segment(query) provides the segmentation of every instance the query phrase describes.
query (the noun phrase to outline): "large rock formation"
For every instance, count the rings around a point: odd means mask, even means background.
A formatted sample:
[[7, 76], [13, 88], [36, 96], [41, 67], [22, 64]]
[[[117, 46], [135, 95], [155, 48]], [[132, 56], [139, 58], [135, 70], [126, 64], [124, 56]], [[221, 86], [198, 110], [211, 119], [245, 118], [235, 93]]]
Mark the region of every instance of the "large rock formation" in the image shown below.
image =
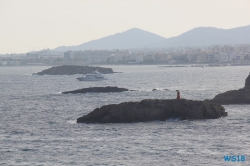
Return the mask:
[[81, 74], [85, 74], [92, 73], [97, 70], [98, 71], [104, 74], [114, 73], [112, 72], [114, 71], [110, 68], [96, 67], [88, 66], [84, 66], [68, 65], [64, 65], [62, 66], [52, 67], [50, 68], [37, 73], [37, 75], [46, 75], [44, 74], [51, 75], [66, 75]]
[[89, 93], [87, 92], [94, 93], [102, 93], [115, 92], [119, 92], [128, 91], [128, 89], [124, 88], [112, 87], [109, 86], [105, 87], [92, 87], [80, 89], [72, 91], [61, 92], [64, 94], [71, 93]]
[[229, 91], [216, 95], [213, 99], [209, 100], [208, 101], [221, 104], [250, 104], [250, 89], [248, 88], [244, 88], [237, 90], [233, 90]]
[[245, 81], [245, 87], [241, 89], [237, 90], [233, 90], [229, 91], [216, 95], [213, 99], [209, 100], [206, 101], [208, 101], [221, 104], [250, 104], [250, 74]]
[[245, 81], [245, 88], [250, 87], [250, 72], [249, 74]]
[[222, 117], [227, 115], [223, 106], [217, 104], [201, 101], [196, 101], [181, 99], [163, 100], [155, 99], [147, 99], [140, 102], [128, 102], [117, 104], [106, 105], [99, 108], [94, 109], [93, 111], [88, 114], [77, 119], [77, 123], [121, 123], [142, 122], [158, 120], [163, 121], [170, 118], [179, 118], [180, 120], [193, 119], [214, 119]]

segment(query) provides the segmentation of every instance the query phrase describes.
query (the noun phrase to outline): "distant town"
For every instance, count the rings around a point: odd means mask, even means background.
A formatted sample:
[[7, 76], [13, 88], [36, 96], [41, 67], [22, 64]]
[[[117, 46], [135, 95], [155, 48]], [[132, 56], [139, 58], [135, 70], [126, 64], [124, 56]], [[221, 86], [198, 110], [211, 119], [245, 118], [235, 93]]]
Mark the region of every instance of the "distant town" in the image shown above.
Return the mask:
[[0, 54], [0, 66], [10, 66], [43, 65], [55, 66], [62, 65], [95, 65], [99, 64], [103, 65], [110, 64], [164, 64], [172, 65], [183, 64], [207, 64], [211, 66], [243, 65], [250, 65], [250, 44], [248, 45], [219, 45], [207, 47], [182, 47], [159, 49], [144, 49], [114, 50], [95, 50], [73, 51], [60, 52], [47, 49], [42, 50], [38, 51], [29, 52], [25, 54]]

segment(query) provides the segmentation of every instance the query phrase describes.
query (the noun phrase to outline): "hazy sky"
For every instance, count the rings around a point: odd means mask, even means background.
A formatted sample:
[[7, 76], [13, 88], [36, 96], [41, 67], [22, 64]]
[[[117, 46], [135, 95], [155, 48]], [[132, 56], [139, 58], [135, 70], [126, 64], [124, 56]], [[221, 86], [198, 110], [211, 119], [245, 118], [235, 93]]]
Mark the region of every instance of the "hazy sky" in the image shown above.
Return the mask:
[[34, 50], [40, 50], [44, 48], [48, 48], [52, 49], [58, 46], [78, 45], [88, 41], [128, 30], [132, 28], [138, 28], [155, 33], [164, 37], [170, 37], [179, 35], [193, 28], [202, 26], [205, 27], [214, 27], [226, 29], [242, 26], [250, 25], [250, 0], [0, 0], [0, 53], [23, 53]]

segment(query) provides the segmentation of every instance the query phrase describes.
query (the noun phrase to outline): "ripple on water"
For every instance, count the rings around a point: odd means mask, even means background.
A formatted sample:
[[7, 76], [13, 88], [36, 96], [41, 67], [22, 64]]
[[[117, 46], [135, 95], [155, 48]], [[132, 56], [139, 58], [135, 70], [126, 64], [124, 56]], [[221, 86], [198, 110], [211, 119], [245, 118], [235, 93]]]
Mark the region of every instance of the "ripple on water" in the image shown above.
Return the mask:
[[[176, 97], [176, 89], [180, 90], [183, 98], [199, 100], [212, 98], [218, 93], [233, 89], [238, 89], [243, 86], [245, 78], [249, 72], [249, 67], [205, 68], [201, 70], [197, 68], [158, 68], [154, 66], [111, 66], [116, 71], [120, 71], [124, 73], [108, 75], [109, 79], [104, 82], [81, 82], [76, 80], [77, 75], [61, 76], [34, 76], [28, 75], [49, 67], [5, 68], [5, 71], [0, 70], [0, 144], [0, 165], [129, 165], [229, 165], [223, 161], [223, 155], [241, 155], [250, 156], [249, 131], [250, 116], [248, 105], [224, 105], [225, 109], [229, 113], [229, 117], [212, 120], [182, 121], [175, 119], [169, 119], [165, 121], [156, 121], [145, 123], [119, 124], [77, 124], [75, 119], [88, 113], [97, 108], [107, 104], [115, 104], [128, 101], [138, 101], [149, 98], [171, 99]], [[64, 91], [85, 88], [91, 86], [116, 86], [136, 90], [130, 92], [95, 94], [60, 94]], [[249, 160], [242, 164], [249, 164]], [[162, 90], [166, 88], [168, 91]]]

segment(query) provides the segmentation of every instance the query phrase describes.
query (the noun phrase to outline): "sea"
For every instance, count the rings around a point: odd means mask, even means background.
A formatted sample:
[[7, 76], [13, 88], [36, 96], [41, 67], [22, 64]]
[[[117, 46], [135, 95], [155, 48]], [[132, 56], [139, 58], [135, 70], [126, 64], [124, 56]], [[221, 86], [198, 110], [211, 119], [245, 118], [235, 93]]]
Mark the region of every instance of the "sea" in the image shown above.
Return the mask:
[[[32, 74], [50, 67], [46, 66], [0, 67], [0, 166], [68, 166], [72, 165], [93, 166], [187, 166], [196, 166], [205, 165], [209, 166], [250, 165], [250, 105], [224, 105], [229, 116], [220, 119], [200, 120], [190, 120], [180, 121], [176, 119], [169, 119], [165, 121], [157, 121], [137, 123], [83, 124], [76, 123], [77, 118], [87, 114], [93, 110], [104, 105], [132, 101], [140, 101], [144, 99], [176, 99], [176, 90], [180, 90], [181, 98], [196, 100], [210, 99], [219, 93], [244, 87], [245, 81], [250, 71], [250, 66], [200, 67], [168, 67], [153, 65], [114, 65], [102, 67], [110, 67], [117, 73], [105, 75], [109, 80], [90, 82], [79, 81], [75, 79], [81, 75], [47, 75], [41, 76]], [[83, 88], [104, 86], [116, 86], [136, 91], [114, 93], [61, 94], [63, 92]], [[225, 161], [225, 156], [236, 156], [236, 161]]]

